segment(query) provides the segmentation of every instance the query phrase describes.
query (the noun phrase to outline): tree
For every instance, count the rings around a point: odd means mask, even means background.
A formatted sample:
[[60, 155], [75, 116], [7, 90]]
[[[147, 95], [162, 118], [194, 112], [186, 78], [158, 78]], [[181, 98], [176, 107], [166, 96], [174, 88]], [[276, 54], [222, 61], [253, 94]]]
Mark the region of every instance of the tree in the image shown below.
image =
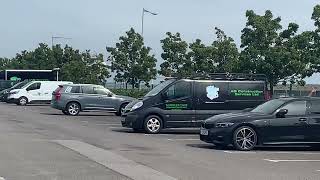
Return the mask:
[[236, 45], [234, 41], [231, 37], [226, 36], [226, 34], [220, 29], [216, 27], [215, 28], [216, 32], [217, 40], [214, 41], [212, 45], [212, 59], [215, 64], [216, 64], [216, 68], [215, 72], [223, 73], [228, 72], [232, 72], [232, 66], [234, 62], [238, 61], [239, 53]]
[[126, 32], [126, 35], [119, 38], [120, 42], [116, 43], [115, 47], [107, 47], [107, 50], [110, 54], [107, 60], [111, 62], [111, 68], [112, 72], [116, 72], [114, 80], [117, 82], [125, 82], [127, 86], [128, 83], [132, 85], [132, 88], [139, 87], [140, 83], [143, 82], [148, 86], [149, 81], [155, 78], [157, 73], [155, 68], [156, 66], [156, 58], [150, 54], [151, 48], [144, 46], [143, 38], [140, 34], [136, 33], [134, 29], [132, 28]]
[[192, 74], [193, 71], [192, 64], [191, 60], [187, 57], [188, 44], [185, 40], [184, 42], [180, 36], [180, 33], [173, 34], [169, 32], [166, 33], [167, 37], [165, 38], [160, 41], [162, 45], [163, 52], [161, 56], [164, 61], [160, 66], [161, 69], [160, 69], [159, 73], [164, 76], [179, 76], [183, 77]]
[[249, 73], [261, 73], [266, 74], [270, 84], [271, 93], [273, 90], [273, 86], [282, 81], [286, 82], [288, 80], [292, 83], [297, 81], [301, 81], [303, 77], [308, 63], [305, 58], [302, 57], [301, 50], [297, 49], [300, 43], [299, 41], [303, 35], [297, 36], [296, 33], [298, 29], [298, 24], [290, 23], [287, 29], [281, 32], [282, 27], [280, 24], [281, 20], [280, 17], [274, 18], [272, 12], [268, 10], [261, 16], [256, 14], [252, 11], [247, 11], [246, 14], [247, 20], [246, 27], [242, 30], [241, 43], [241, 48], [243, 48], [239, 61], [235, 67], [237, 67], [237, 71]]

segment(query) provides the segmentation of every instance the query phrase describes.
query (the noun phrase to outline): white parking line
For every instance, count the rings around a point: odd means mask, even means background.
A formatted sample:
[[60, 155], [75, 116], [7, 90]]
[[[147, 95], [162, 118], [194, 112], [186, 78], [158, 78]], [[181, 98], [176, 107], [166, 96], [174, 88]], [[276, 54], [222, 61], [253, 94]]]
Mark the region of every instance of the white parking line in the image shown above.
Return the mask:
[[301, 160], [303, 159], [297, 160], [284, 160], [270, 159], [263, 159], [263, 160], [271, 162], [276, 162], [274, 163], [281, 162], [320, 162], [320, 160]]
[[315, 170], [318, 172], [320, 172], [320, 170]]
[[55, 142], [80, 154], [106, 167], [113, 170], [134, 180], [177, 180], [177, 179], [170, 176], [166, 174], [141, 164], [135, 162], [117, 154], [113, 152], [103, 149], [97, 147], [80, 141], [68, 140], [58, 140], [53, 142]]
[[290, 154], [305, 155], [320, 155], [320, 153], [306, 152], [292, 152], [286, 151], [276, 152], [272, 151], [268, 152], [264, 151], [223, 151], [223, 152], [231, 154]]
[[189, 138], [191, 139], [168, 139], [168, 141], [199, 141], [199, 139], [193, 139]]
[[0, 180], [5, 180], [5, 178], [1, 177], [0, 176]]

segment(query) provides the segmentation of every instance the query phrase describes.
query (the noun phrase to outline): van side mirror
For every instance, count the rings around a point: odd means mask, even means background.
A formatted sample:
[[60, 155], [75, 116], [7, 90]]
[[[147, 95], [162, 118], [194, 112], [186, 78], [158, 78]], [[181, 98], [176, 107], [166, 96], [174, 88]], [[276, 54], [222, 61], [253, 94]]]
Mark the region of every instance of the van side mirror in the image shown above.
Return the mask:
[[161, 98], [164, 100], [168, 99], [167, 92], [163, 92], [162, 94], [161, 92]]
[[285, 116], [288, 112], [288, 110], [286, 109], [281, 109], [276, 113], [276, 117], [279, 118], [285, 118]]

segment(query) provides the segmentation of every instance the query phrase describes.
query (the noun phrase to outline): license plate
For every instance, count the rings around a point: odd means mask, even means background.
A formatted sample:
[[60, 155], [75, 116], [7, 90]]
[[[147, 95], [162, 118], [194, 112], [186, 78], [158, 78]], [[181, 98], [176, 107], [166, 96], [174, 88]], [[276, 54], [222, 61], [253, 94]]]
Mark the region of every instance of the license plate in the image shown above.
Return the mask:
[[200, 134], [203, 135], [208, 135], [208, 129], [201, 128], [200, 130]]

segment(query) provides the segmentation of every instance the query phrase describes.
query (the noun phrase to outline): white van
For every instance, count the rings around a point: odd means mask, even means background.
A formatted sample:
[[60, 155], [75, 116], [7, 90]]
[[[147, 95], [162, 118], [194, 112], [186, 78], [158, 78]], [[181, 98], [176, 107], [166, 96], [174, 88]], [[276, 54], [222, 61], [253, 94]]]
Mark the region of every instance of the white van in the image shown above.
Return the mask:
[[56, 89], [57, 89], [59, 85], [69, 84], [73, 84], [72, 82], [60, 81], [31, 81], [20, 89], [15, 89], [10, 91], [9, 93], [8, 100], [17, 104], [18, 105], [25, 105], [29, 103], [41, 103], [50, 102], [52, 97], [52, 92]]

